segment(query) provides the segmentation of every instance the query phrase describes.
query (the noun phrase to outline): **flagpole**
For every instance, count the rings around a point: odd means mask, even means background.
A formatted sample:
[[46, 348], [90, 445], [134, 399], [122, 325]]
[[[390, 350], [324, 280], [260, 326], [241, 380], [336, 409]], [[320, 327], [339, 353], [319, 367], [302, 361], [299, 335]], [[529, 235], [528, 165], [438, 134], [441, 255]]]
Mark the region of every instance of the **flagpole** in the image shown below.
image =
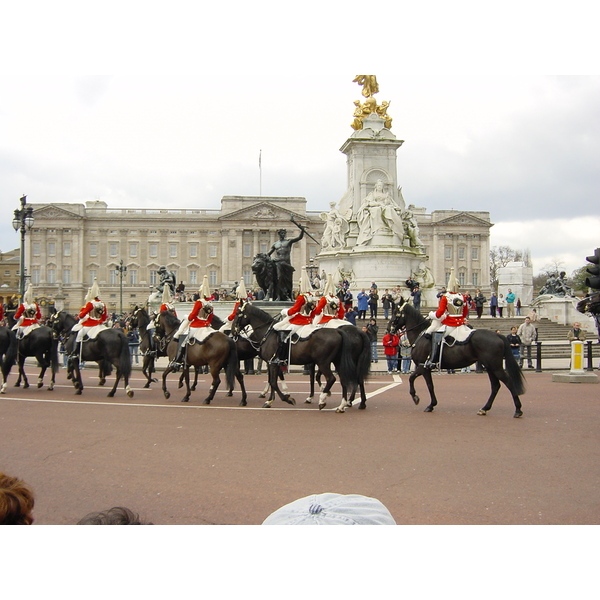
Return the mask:
[[259, 196], [262, 196], [262, 159], [261, 161], [262, 155], [262, 150], [259, 150]]

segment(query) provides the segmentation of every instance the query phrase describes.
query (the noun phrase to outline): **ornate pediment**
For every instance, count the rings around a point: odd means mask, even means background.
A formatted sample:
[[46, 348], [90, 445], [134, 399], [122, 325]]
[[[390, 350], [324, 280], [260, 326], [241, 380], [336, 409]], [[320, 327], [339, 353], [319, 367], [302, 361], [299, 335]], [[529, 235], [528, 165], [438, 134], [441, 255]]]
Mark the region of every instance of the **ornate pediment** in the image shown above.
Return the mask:
[[82, 216], [73, 212], [56, 205], [48, 205], [43, 207], [34, 209], [34, 218], [40, 218], [57, 220], [64, 219], [72, 219], [83, 220]]
[[260, 202], [222, 216], [219, 220], [223, 221], [240, 220], [240, 219], [259, 222], [262, 221], [274, 221], [289, 220], [292, 216], [298, 220], [306, 220], [306, 216], [290, 210], [281, 207], [273, 203], [264, 201], [266, 202]]
[[466, 212], [461, 212], [459, 213], [434, 222], [433, 225], [438, 226], [443, 225], [445, 226], [449, 225], [468, 226], [477, 226], [479, 227], [484, 226], [491, 227], [491, 223], [489, 221]]

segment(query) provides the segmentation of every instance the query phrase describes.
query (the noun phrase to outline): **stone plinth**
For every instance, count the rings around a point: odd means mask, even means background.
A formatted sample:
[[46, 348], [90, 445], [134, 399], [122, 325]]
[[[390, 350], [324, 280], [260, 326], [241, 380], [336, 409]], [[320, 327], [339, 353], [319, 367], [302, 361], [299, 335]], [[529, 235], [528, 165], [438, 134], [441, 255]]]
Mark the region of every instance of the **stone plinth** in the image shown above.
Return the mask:
[[597, 375], [593, 373], [590, 372], [586, 373], [552, 373], [552, 382], [569, 383], [599, 383], [599, 379]]

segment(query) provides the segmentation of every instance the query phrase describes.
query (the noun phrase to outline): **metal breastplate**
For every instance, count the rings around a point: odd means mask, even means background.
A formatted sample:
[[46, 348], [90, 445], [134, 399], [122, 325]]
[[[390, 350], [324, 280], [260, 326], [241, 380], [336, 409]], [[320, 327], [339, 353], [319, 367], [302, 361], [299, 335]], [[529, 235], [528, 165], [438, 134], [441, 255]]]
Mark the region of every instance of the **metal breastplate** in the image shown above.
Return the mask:
[[447, 294], [447, 305], [446, 309], [449, 315], [453, 316], [457, 316], [462, 315], [463, 312], [464, 300], [463, 296], [459, 294]]

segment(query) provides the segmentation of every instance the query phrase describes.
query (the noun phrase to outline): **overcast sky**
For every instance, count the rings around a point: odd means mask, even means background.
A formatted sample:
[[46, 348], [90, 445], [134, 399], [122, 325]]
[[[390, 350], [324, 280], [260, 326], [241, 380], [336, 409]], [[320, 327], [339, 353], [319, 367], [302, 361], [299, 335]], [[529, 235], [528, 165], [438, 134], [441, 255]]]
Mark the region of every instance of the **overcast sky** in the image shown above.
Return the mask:
[[17, 248], [20, 240], [9, 223], [23, 193], [30, 203], [105, 201], [112, 207], [218, 208], [223, 195], [258, 195], [261, 190], [257, 157], [262, 149], [262, 195], [306, 196], [308, 210], [326, 210], [330, 201], [339, 200], [346, 188], [346, 157], [338, 150], [350, 135], [354, 100], [363, 99], [353, 77], [360, 73], [377, 74], [380, 90], [377, 101], [389, 100], [393, 134], [406, 142], [398, 151], [398, 177], [406, 202], [428, 209], [489, 210], [493, 224], [491, 244], [531, 250], [535, 272], [557, 259], [570, 274], [600, 243], [600, 77], [591, 70], [600, 52], [588, 2], [574, 2], [554, 12], [550, 3], [504, 2], [500, 13], [479, 3], [433, 3], [405, 9], [402, 2], [358, 3], [303, 2], [301, 6], [276, 2], [230, 2], [200, 9], [198, 3], [173, 1], [154, 10], [152, 3], [119, 1], [92, 6], [82, 2], [16, 3], [4, 10], [0, 39], [3, 62], [0, 84], [0, 250]]

